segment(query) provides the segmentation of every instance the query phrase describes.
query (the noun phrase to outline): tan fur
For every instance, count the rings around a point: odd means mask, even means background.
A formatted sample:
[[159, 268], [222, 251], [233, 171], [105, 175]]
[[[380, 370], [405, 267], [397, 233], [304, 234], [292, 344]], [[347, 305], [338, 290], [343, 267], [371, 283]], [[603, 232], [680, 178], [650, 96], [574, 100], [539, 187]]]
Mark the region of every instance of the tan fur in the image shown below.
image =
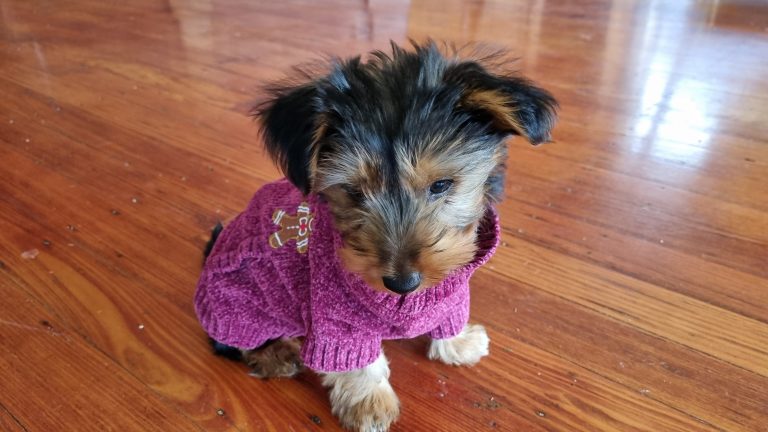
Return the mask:
[[509, 99], [501, 92], [490, 90], [474, 90], [466, 93], [463, 98], [462, 102], [465, 106], [483, 110], [491, 114], [494, 120], [501, 128], [514, 130], [518, 134], [524, 137], [528, 138], [525, 130], [520, 123], [516, 114], [516, 110]]
[[[365, 223], [363, 214], [357, 209], [356, 205], [339, 185], [324, 190], [324, 195], [330, 204], [330, 208], [335, 217], [335, 225], [344, 238], [353, 234], [360, 244], [369, 245], [372, 240], [359, 231], [359, 225]], [[362, 252], [353, 250], [347, 242], [338, 252], [339, 258], [346, 270], [357, 274], [373, 288], [382, 291], [386, 290], [381, 281], [381, 272], [379, 268], [379, 263], [372, 251]]]
[[301, 343], [298, 338], [283, 338], [269, 344], [265, 347], [252, 350], [243, 350], [243, 360], [251, 369], [250, 375], [260, 378], [287, 377], [292, 377], [301, 371], [303, 367], [299, 354]]
[[399, 401], [388, 380], [390, 372], [386, 358], [383, 353], [372, 364], [361, 369], [348, 372], [334, 372], [326, 373], [323, 378], [323, 385], [331, 388], [330, 397], [333, 414], [337, 416], [343, 426], [353, 431], [366, 432], [382, 432], [387, 431], [391, 423], [395, 421], [399, 414]]
[[[336, 160], [321, 161], [316, 178], [319, 186], [330, 185], [321, 190], [335, 218], [335, 224], [345, 242], [338, 255], [346, 269], [359, 275], [373, 288], [384, 291], [382, 277], [405, 271], [419, 271], [423, 279], [419, 290], [438, 284], [447, 274], [471, 261], [476, 250], [475, 241], [477, 222], [483, 215], [488, 199], [485, 182], [492, 171], [504, 163], [505, 147], [501, 145], [493, 155], [467, 153], [462, 142], [450, 142], [438, 136], [434, 145], [426, 143], [417, 155], [398, 154], [397, 159], [400, 177], [397, 181], [403, 194], [408, 197], [410, 212], [405, 221], [399, 221], [400, 215], [391, 214], [391, 203], [383, 196], [391, 190], [379, 167], [380, 162], [365, 153], [345, 155], [342, 161]], [[431, 183], [446, 178], [454, 180], [453, 187], [446, 196], [431, 200], [426, 196]], [[394, 238], [400, 238], [404, 246], [397, 248], [402, 254], [395, 256], [381, 256], [379, 248]], [[350, 197], [349, 188], [364, 196], [366, 202], [364, 206]]]
[[369, 286], [376, 290], [384, 292], [389, 292], [382, 282], [382, 272], [379, 267], [376, 259], [370, 256], [364, 255], [354, 251], [348, 247], [344, 247], [338, 250], [339, 257], [345, 269], [360, 276]]
[[483, 357], [489, 354], [489, 339], [483, 326], [475, 324], [469, 324], [464, 328], [460, 334], [452, 338], [432, 340], [428, 352], [428, 357], [433, 360], [438, 360], [444, 363], [452, 365], [474, 365]]
[[319, 115], [315, 123], [312, 139], [309, 150], [310, 156], [308, 163], [309, 167], [308, 168], [311, 188], [314, 189], [315, 176], [320, 156], [321, 142], [325, 137], [329, 128], [327, 116], [325, 115]]
[[416, 265], [422, 272], [423, 280], [423, 285], [427, 287], [432, 286], [438, 283], [451, 271], [471, 261], [474, 256], [476, 250], [476, 246], [474, 242], [476, 237], [476, 225], [473, 224], [463, 229], [449, 231], [446, 235], [443, 235], [433, 247], [434, 251], [431, 253], [424, 253], [420, 255]]

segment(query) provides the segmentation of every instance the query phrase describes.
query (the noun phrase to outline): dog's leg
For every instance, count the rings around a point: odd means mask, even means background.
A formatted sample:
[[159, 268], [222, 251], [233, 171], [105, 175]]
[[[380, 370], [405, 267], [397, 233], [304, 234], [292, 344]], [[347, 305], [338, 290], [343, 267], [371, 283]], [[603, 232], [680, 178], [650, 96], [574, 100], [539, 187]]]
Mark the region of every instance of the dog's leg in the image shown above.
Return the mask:
[[474, 324], [469, 324], [464, 327], [461, 333], [451, 338], [443, 339], [435, 339], [431, 341], [428, 353], [428, 357], [433, 360], [439, 360], [446, 364], [455, 365], [473, 365], [489, 353], [489, 339], [485, 329], [482, 325]]
[[350, 430], [362, 432], [384, 432], [388, 430], [390, 425], [399, 416], [399, 401], [388, 380], [390, 372], [387, 360], [382, 352], [375, 362], [361, 369], [348, 372], [334, 372], [326, 373], [323, 378], [323, 386], [331, 387], [330, 398], [333, 413], [339, 418], [342, 425]]
[[301, 342], [296, 338], [282, 338], [255, 349], [242, 351], [243, 360], [251, 369], [250, 375], [261, 378], [284, 377], [291, 377], [301, 371], [303, 367], [299, 353], [301, 346]]

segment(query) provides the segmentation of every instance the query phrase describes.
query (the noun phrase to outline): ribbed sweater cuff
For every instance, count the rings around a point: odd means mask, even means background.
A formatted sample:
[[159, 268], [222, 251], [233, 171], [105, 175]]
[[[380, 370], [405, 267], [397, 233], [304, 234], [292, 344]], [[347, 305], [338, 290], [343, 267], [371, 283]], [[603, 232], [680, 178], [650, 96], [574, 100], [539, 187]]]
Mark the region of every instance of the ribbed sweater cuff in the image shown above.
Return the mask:
[[463, 309], [457, 313], [449, 315], [447, 317], [440, 325], [429, 333], [430, 338], [435, 339], [444, 339], [456, 336], [461, 332], [468, 322], [468, 310], [465, 314]]
[[302, 346], [301, 354], [304, 364], [313, 370], [320, 372], [344, 372], [362, 368], [374, 362], [378, 357], [381, 351], [381, 339], [359, 339], [348, 341], [334, 341], [318, 340], [308, 337]]

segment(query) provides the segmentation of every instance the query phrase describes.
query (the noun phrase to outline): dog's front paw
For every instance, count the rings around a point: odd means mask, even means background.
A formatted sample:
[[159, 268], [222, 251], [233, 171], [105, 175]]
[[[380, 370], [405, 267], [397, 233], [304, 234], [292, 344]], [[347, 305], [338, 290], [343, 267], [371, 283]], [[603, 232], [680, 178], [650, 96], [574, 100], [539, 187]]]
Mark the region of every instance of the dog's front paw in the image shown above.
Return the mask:
[[[386, 380], [359, 399], [356, 395], [348, 395], [334, 398], [333, 391], [331, 397], [333, 412], [339, 419], [341, 424], [349, 430], [361, 432], [386, 432], [399, 415], [399, 400], [388, 382]], [[363, 389], [352, 388], [341, 391], [358, 391]]]
[[439, 360], [447, 364], [454, 365], [473, 365], [489, 353], [489, 339], [485, 329], [482, 325], [470, 324], [465, 327], [460, 334], [452, 338], [432, 340], [428, 353], [428, 357], [433, 360]]
[[389, 370], [386, 358], [381, 354], [376, 361], [364, 368], [347, 372], [333, 372], [325, 374], [323, 378], [323, 384], [331, 388], [330, 399], [333, 414], [337, 416], [344, 427], [350, 430], [358, 432], [386, 432], [399, 415], [399, 401], [388, 380], [389, 376]]

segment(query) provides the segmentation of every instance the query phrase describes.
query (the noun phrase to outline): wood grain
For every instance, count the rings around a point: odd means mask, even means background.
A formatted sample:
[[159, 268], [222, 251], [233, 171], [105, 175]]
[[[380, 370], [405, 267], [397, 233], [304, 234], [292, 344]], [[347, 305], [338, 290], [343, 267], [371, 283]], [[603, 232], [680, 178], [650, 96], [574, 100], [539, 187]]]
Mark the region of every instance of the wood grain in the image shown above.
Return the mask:
[[220, 1], [42, 2], [9, 0], [0, 7], [0, 431], [252, 431], [339, 430], [317, 376], [306, 373], [293, 380], [260, 381], [247, 376], [245, 367], [211, 356], [191, 303], [207, 231], [217, 220], [234, 216], [259, 186], [280, 176], [261, 150], [257, 130], [245, 114], [266, 82], [282, 77], [293, 65], [330, 55], [344, 56], [424, 37], [455, 42], [485, 41], [514, 51], [520, 71], [554, 92], [562, 105], [553, 143], [536, 148], [511, 140], [506, 200], [500, 205], [504, 240], [495, 258], [473, 278], [472, 319], [488, 327], [492, 355], [470, 370], [428, 362], [425, 339], [384, 343], [404, 412], [392, 431], [768, 431], [768, 124], [768, 6], [758, 1], [500, 1], [423, 0], [382, 2]]

